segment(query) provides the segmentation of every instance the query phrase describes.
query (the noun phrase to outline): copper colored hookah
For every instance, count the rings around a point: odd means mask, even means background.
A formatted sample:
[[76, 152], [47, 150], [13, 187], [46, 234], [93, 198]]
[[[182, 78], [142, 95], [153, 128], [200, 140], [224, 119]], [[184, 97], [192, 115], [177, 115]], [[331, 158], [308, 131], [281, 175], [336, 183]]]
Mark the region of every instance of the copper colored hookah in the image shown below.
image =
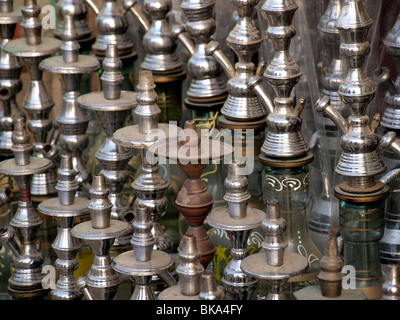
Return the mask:
[[185, 235], [195, 234], [198, 249], [202, 252], [200, 260], [205, 269], [213, 258], [216, 248], [213, 242], [207, 233], [203, 224], [214, 203], [214, 199], [201, 180], [201, 174], [211, 160], [219, 160], [224, 157], [231, 155], [232, 151], [231, 146], [212, 139], [201, 139], [197, 132], [195, 123], [192, 119], [185, 122], [183, 130], [175, 143], [159, 143], [153, 146], [148, 150], [157, 156], [161, 156], [170, 160], [177, 161], [179, 167], [187, 178], [177, 196], [175, 203], [179, 212], [184, 216], [189, 225]]

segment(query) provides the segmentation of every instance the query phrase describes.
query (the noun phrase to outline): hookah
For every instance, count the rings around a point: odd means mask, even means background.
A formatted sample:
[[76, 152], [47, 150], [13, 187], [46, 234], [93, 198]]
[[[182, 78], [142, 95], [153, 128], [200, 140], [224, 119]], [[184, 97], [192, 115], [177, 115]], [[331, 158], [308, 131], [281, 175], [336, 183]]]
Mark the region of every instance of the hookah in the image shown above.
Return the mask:
[[[378, 152], [379, 137], [376, 133], [380, 120], [380, 116], [376, 114], [370, 124], [369, 116], [365, 115], [366, 109], [376, 92], [375, 84], [367, 77], [362, 67], [370, 48], [367, 38], [368, 31], [373, 22], [366, 12], [361, 0], [346, 0], [336, 24], [341, 36], [340, 52], [346, 57], [348, 68], [347, 74], [339, 88], [338, 92], [346, 107], [350, 109], [351, 114], [346, 121], [342, 116], [329, 102], [329, 97], [321, 97], [316, 104], [316, 112], [322, 112], [330, 118], [338, 128], [341, 136], [340, 141], [342, 152], [334, 171], [348, 179], [334, 187], [334, 195], [339, 201], [339, 230], [343, 240], [343, 246], [344, 264], [354, 266], [356, 273], [356, 288], [362, 289], [369, 300], [381, 297], [382, 293], [382, 274], [379, 256], [379, 242], [383, 235], [384, 227], [384, 208], [385, 200], [389, 194], [389, 188], [383, 183], [375, 179], [375, 175], [382, 173], [387, 169]], [[367, 214], [369, 219], [364, 219]]]
[[[332, 187], [334, 175], [333, 169], [336, 162], [336, 156], [340, 149], [338, 142], [338, 130], [330, 118], [320, 113], [316, 113], [316, 121], [318, 136], [318, 143], [320, 151], [318, 156], [320, 165], [318, 175], [320, 182], [316, 181], [313, 187], [315, 196], [308, 224], [309, 233], [313, 241], [322, 253], [325, 249], [325, 245], [328, 238], [333, 207], [337, 204], [332, 193]], [[328, 5], [318, 24], [318, 29], [322, 37], [324, 45], [330, 61], [327, 65], [321, 62], [318, 65], [321, 75], [321, 95], [329, 97], [333, 106], [342, 114], [344, 118], [348, 117], [348, 111], [345, 107], [337, 91], [344, 78], [345, 64], [340, 54], [339, 48], [340, 44], [340, 36], [339, 31], [335, 28], [335, 23], [340, 14], [342, 6], [342, 0], [331, 0]]]
[[76, 238], [83, 240], [90, 245], [94, 253], [93, 263], [86, 275], [87, 278], [81, 279], [77, 285], [80, 289], [84, 279], [87, 288], [95, 300], [112, 300], [117, 293], [121, 280], [119, 275], [111, 266], [112, 260], [110, 255], [110, 251], [115, 240], [115, 238], [124, 236], [132, 232], [132, 227], [129, 222], [111, 219], [111, 215], [112, 203], [108, 200], [109, 190], [106, 185], [104, 175], [98, 174], [93, 177], [93, 183], [90, 192], [90, 200], [88, 207], [90, 214], [91, 220], [79, 223], [71, 229], [71, 235]]
[[187, 66], [188, 75], [190, 80], [189, 87], [186, 93], [185, 105], [192, 112], [192, 119], [196, 119], [196, 125], [201, 126], [210, 127], [216, 113], [218, 114], [224, 103], [227, 96], [227, 89], [226, 80], [220, 65], [213, 57], [206, 54], [206, 46], [210, 41], [212, 36], [216, 30], [216, 24], [213, 16], [215, 0], [183, 0], [180, 6], [185, 15], [187, 21], [185, 26], [175, 26], [173, 30], [181, 42], [191, 55], [188, 61]]
[[158, 104], [161, 110], [159, 121], [165, 123], [172, 121], [180, 121], [182, 114], [182, 83], [186, 76], [182, 62], [176, 51], [178, 43], [172, 29], [167, 20], [167, 16], [172, 8], [172, 0], [146, 0], [143, 2], [144, 10], [149, 14], [151, 23], [147, 18], [143, 11], [139, 8], [136, 1], [126, 0], [124, 3], [124, 8], [127, 13], [131, 12], [140, 23], [145, 32], [142, 42], [145, 53], [141, 66], [142, 70], [147, 70], [152, 71], [154, 81], [156, 86], [155, 90], [159, 98]]
[[[115, 144], [112, 140], [112, 136], [115, 131], [123, 127], [126, 118], [128, 114], [136, 105], [136, 93], [131, 91], [122, 90], [123, 76], [121, 72], [122, 63], [119, 58], [116, 44], [109, 44], [106, 55], [102, 63], [103, 73], [101, 77], [102, 85], [102, 91], [92, 92], [82, 95], [77, 98], [77, 103], [81, 109], [94, 111], [106, 134], [106, 138], [96, 154], [96, 158], [102, 166], [100, 173], [104, 175], [106, 180], [106, 184], [110, 191], [109, 199], [113, 205], [111, 212], [111, 219], [123, 220], [124, 214], [130, 210], [128, 202], [123, 197], [122, 190], [129, 178], [129, 174], [127, 170], [127, 165], [133, 154], [129, 149]], [[124, 247], [129, 245], [131, 235], [127, 235], [123, 238], [118, 238], [115, 240], [114, 247]]]
[[283, 236], [286, 229], [286, 221], [280, 216], [279, 203], [276, 199], [271, 200], [267, 200], [266, 217], [262, 223], [262, 227], [265, 233], [265, 239], [262, 245], [262, 251], [258, 253], [250, 255], [242, 260], [241, 267], [244, 273], [252, 277], [264, 280], [266, 282], [269, 289], [267, 300], [286, 300], [286, 296], [284, 292], [285, 285], [289, 279], [306, 271], [308, 267], [308, 262], [306, 258], [297, 253], [284, 251], [288, 245]]
[[222, 281], [226, 291], [232, 300], [251, 300], [258, 284], [258, 279], [254, 278], [243, 273], [241, 269], [241, 263], [249, 254], [249, 250], [247, 244], [249, 236], [252, 230], [260, 226], [265, 217], [265, 213], [259, 209], [248, 207], [248, 202], [251, 196], [247, 189], [248, 185], [248, 180], [241, 172], [246, 164], [234, 161], [229, 166], [228, 176], [225, 180], [225, 187], [226, 191], [224, 199], [227, 203], [227, 208], [217, 209], [210, 214], [207, 220], [209, 225], [215, 228], [224, 230], [228, 233], [231, 243], [231, 254], [232, 258], [228, 265], [224, 269]]
[[331, 232], [329, 233], [324, 255], [320, 261], [320, 267], [321, 271], [318, 275], [320, 285], [310, 286], [303, 288], [293, 294], [297, 300], [365, 300], [367, 299], [363, 291], [359, 289], [343, 289], [342, 286], [344, 275], [342, 271], [344, 265], [339, 253], [336, 235]]
[[322, 255], [310, 237], [307, 226], [307, 215], [310, 205], [309, 165], [313, 161], [314, 157], [301, 131], [302, 121], [300, 116], [305, 105], [305, 99], [300, 97], [294, 108], [294, 98], [291, 97], [293, 89], [302, 75], [301, 70], [289, 54], [290, 40], [294, 37], [296, 30], [292, 23], [294, 15], [298, 7], [295, 1], [276, 1], [268, 0], [263, 4], [262, 9], [265, 13], [269, 22], [267, 34], [274, 44], [275, 52], [273, 59], [265, 69], [264, 76], [275, 92], [274, 106], [271, 111], [269, 105], [269, 98], [266, 90], [262, 85], [262, 76], [253, 76], [248, 81], [248, 85], [257, 95], [260, 100], [269, 111], [266, 121], [267, 125], [266, 135], [259, 158], [264, 167], [265, 195], [278, 200], [280, 204], [280, 211], [287, 224], [286, 236], [288, 243], [287, 252], [295, 252], [305, 256], [309, 264], [309, 268], [303, 273], [296, 277], [289, 280], [286, 290], [287, 298], [293, 298], [292, 293], [303, 287], [316, 283], [319, 270], [319, 261]]
[[52, 162], [44, 158], [31, 156], [33, 147], [30, 141], [30, 137], [26, 130], [26, 124], [24, 118], [16, 118], [14, 121], [14, 129], [12, 137], [13, 146], [12, 150], [14, 157], [0, 162], [0, 173], [6, 175], [12, 176], [17, 183], [20, 194], [18, 208], [10, 222], [10, 226], [0, 228], [0, 242], [5, 245], [12, 251], [14, 258], [13, 262], [14, 270], [11, 276], [8, 280], [8, 293], [15, 299], [29, 299], [42, 298], [48, 294], [48, 290], [43, 288], [42, 283], [43, 276], [42, 272], [43, 256], [40, 251], [40, 243], [36, 238], [37, 231], [42, 223], [42, 219], [37, 214], [32, 203], [30, 189], [33, 175], [46, 171], [52, 166]]
[[[395, 151], [390, 148], [381, 148], [381, 153], [382, 159], [387, 166], [388, 172], [382, 175], [379, 180], [390, 187], [391, 191], [386, 201], [385, 210], [385, 223], [384, 234], [380, 242], [380, 252], [382, 269], [391, 264], [398, 264], [400, 261], [400, 256], [399, 252], [400, 246], [400, 239], [398, 235], [398, 229], [397, 225], [400, 220], [398, 212], [399, 205], [398, 198], [399, 173], [398, 162], [398, 158]], [[399, 75], [394, 83], [390, 78], [390, 72], [388, 68], [384, 67], [376, 68], [373, 79], [376, 84], [384, 84], [387, 89], [384, 98], [385, 106], [378, 131], [378, 135], [382, 136], [391, 131], [397, 136], [400, 131], [399, 113], [400, 107], [400, 97], [399, 84], [400, 79]], [[383, 41], [386, 47], [386, 51], [390, 54], [395, 64], [397, 70], [400, 70], [399, 65], [400, 50], [399, 41], [400, 19], [400, 13], [396, 22]]]
[[55, 38], [62, 40], [62, 35], [64, 28], [64, 18], [67, 16], [71, 16], [74, 22], [74, 26], [77, 34], [76, 39], [80, 47], [80, 54], [88, 54], [91, 50], [91, 45], [95, 42], [95, 37], [92, 32], [92, 30], [88, 24], [86, 20], [87, 14], [87, 7], [85, 1], [81, 0], [63, 0], [61, 1], [57, 1], [56, 6], [57, 14], [60, 18], [55, 30], [54, 34]]
[[139, 72], [137, 100], [137, 105], [134, 112], [138, 121], [137, 125], [128, 126], [115, 131], [113, 135], [112, 140], [115, 144], [125, 148], [134, 149], [138, 149], [141, 159], [142, 170], [131, 184], [136, 196], [135, 205], [143, 204], [149, 207], [151, 219], [153, 224], [152, 231], [155, 237], [155, 245], [157, 250], [171, 251], [173, 246], [173, 241], [171, 236], [162, 230], [159, 219], [165, 212], [168, 202], [165, 196], [165, 192], [169, 185], [169, 181], [160, 174], [157, 163], [150, 163], [147, 154], [148, 149], [154, 144], [163, 139], [175, 139], [181, 129], [173, 124], [158, 123], [158, 117], [161, 111], [156, 103], [157, 99], [157, 94], [154, 89], [155, 87], [151, 71], [143, 70]]
[[201, 252], [200, 262], [206, 270], [215, 253], [216, 248], [213, 242], [207, 233], [204, 225], [204, 221], [211, 210], [214, 202], [213, 196], [206, 187], [201, 178], [202, 173], [211, 160], [218, 160], [230, 156], [232, 152], [232, 146], [217, 140], [204, 138], [198, 135], [196, 125], [193, 120], [187, 120], [184, 126], [184, 130], [178, 135], [178, 141], [166, 141], [160, 142], [150, 147], [149, 151], [156, 156], [168, 159], [177, 162], [179, 167], [186, 177], [186, 179], [176, 198], [175, 204], [180, 212], [187, 222], [189, 226], [185, 234], [187, 235], [191, 234], [195, 235], [197, 247]]
[[60, 166], [58, 170], [58, 179], [56, 187], [58, 193], [58, 197], [48, 199], [39, 204], [38, 209], [42, 214], [48, 215], [57, 219], [59, 227], [57, 236], [53, 242], [52, 247], [58, 257], [55, 263], [56, 268], [60, 275], [55, 288], [50, 291], [50, 298], [53, 300], [82, 300], [82, 295], [75, 283], [74, 272], [78, 267], [78, 261], [76, 257], [81, 247], [80, 241], [71, 235], [71, 230], [75, 223], [76, 218], [89, 214], [88, 206], [90, 201], [86, 198], [76, 197], [76, 192], [79, 188], [76, 176], [76, 172], [73, 167], [73, 157], [69, 154], [63, 154], [61, 157]]
[[169, 271], [174, 264], [174, 262], [168, 253], [160, 250], [154, 250], [155, 239], [151, 231], [152, 227], [152, 223], [150, 217], [150, 209], [140, 202], [136, 208], [135, 215], [135, 219], [133, 223], [133, 235], [131, 241], [133, 250], [125, 252], [117, 256], [113, 261], [113, 267], [117, 272], [134, 277], [136, 285], [132, 295], [131, 300], [156, 300], [156, 296], [152, 284], [152, 278], [157, 275], [160, 275]]
[[[62, 77], [65, 90], [62, 99], [61, 109], [57, 119], [57, 123], [61, 133], [59, 138], [60, 146], [67, 153], [72, 155], [72, 161], [74, 169], [77, 173], [77, 180], [82, 189], [86, 185], [91, 183], [91, 175], [82, 158], [82, 151], [89, 145], [89, 139], [87, 130], [90, 119], [89, 115], [78, 104], [77, 100], [80, 95], [79, 89], [83, 74], [92, 74], [100, 69], [99, 61], [93, 56], [79, 54], [79, 44], [77, 40], [78, 33], [76, 32], [73, 17], [69, 15], [64, 16], [63, 30], [60, 36], [63, 41], [61, 47], [62, 54], [45, 59], [40, 62], [39, 69], [63, 76]], [[79, 191], [78, 195], [83, 196], [85, 192]]]
[[20, 77], [23, 66], [23, 64], [20, 59], [4, 51], [4, 47], [14, 36], [16, 25], [22, 21], [22, 17], [21, 8], [17, 6], [13, 6], [13, 0], [3, 1], [0, 6], [0, 23], [1, 33], [0, 54], [0, 99], [3, 104], [3, 106], [0, 111], [1, 120], [0, 123], [0, 153], [3, 158], [12, 157], [11, 146], [12, 148], [12, 143], [11, 139], [13, 130], [12, 126], [13, 122], [12, 118], [24, 116], [22, 111], [16, 102], [16, 95], [22, 90], [22, 82]]
[[201, 255], [201, 251], [197, 248], [195, 236], [191, 234], [182, 236], [182, 242], [179, 251], [180, 262], [176, 269], [176, 271], [179, 276], [179, 283], [164, 290], [158, 295], [158, 300], [219, 300], [224, 297], [224, 293], [222, 289], [217, 286], [212, 272], [208, 270], [205, 271], [199, 260]]
[[[58, 51], [61, 44], [60, 40], [48, 37], [41, 37], [41, 31], [42, 27], [39, 17], [40, 9], [35, 0], [25, 0], [22, 10], [23, 18], [21, 25], [25, 32], [25, 37], [9, 41], [3, 48], [4, 51], [17, 57], [21, 58], [28, 67], [30, 75], [30, 82], [24, 102], [23, 107], [29, 115], [28, 126], [34, 137], [34, 157], [43, 157], [43, 147], [47, 142], [48, 133], [51, 131], [53, 125], [49, 117], [50, 112], [54, 105], [51, 96], [47, 91], [42, 80], [42, 72], [39, 67], [41, 61]], [[56, 194], [55, 183], [56, 185], [56, 169], [53, 165], [48, 171], [35, 174], [32, 179], [31, 195], [40, 202], [46, 197]]]

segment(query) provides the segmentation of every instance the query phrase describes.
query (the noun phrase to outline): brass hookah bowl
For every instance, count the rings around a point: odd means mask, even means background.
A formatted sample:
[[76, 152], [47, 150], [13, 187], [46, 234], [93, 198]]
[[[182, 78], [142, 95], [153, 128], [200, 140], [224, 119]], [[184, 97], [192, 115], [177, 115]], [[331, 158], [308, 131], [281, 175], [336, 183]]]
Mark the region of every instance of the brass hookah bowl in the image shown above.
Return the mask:
[[[60, 40], [49, 37], [41, 37], [41, 31], [42, 27], [39, 17], [40, 9], [35, 0], [26, 0], [22, 9], [23, 19], [21, 23], [25, 33], [25, 37], [9, 41], [3, 48], [5, 52], [17, 57], [21, 58], [28, 67], [30, 75], [30, 82], [24, 102], [23, 107], [29, 115], [28, 126], [34, 137], [34, 157], [43, 157], [43, 147], [47, 142], [48, 135], [53, 126], [52, 122], [48, 117], [54, 105], [51, 95], [47, 91], [42, 80], [42, 72], [39, 67], [41, 61], [58, 51], [61, 44]], [[56, 185], [56, 169], [53, 165], [48, 171], [41, 173], [35, 174], [32, 179], [31, 195], [36, 199], [41, 200], [46, 197], [56, 194], [55, 183]]]
[[11, 149], [12, 145], [11, 139], [13, 130], [13, 117], [25, 116], [16, 102], [16, 95], [22, 90], [22, 81], [20, 77], [23, 66], [21, 59], [6, 52], [4, 48], [7, 44], [14, 36], [17, 24], [21, 22], [23, 17], [19, 6], [14, 6], [12, 0], [7, 0], [0, 3], [0, 30], [1, 34], [0, 51], [0, 99], [3, 105], [0, 111], [1, 120], [0, 121], [0, 153], [5, 157], [12, 157]]
[[284, 292], [285, 285], [289, 279], [306, 271], [308, 267], [308, 263], [307, 259], [298, 253], [290, 252], [284, 252], [288, 244], [285, 240], [283, 235], [286, 229], [286, 221], [280, 215], [278, 200], [267, 200], [266, 217], [262, 223], [262, 227], [265, 233], [265, 239], [262, 245], [262, 251], [247, 257], [242, 261], [241, 266], [243, 272], [252, 277], [264, 280], [268, 287], [269, 291], [266, 300], [286, 300], [286, 296]]
[[42, 173], [49, 169], [53, 164], [49, 159], [31, 156], [33, 147], [30, 141], [30, 137], [26, 130], [26, 124], [24, 118], [16, 118], [14, 121], [14, 129], [12, 138], [13, 144], [12, 151], [15, 157], [0, 162], [0, 173], [6, 175], [12, 176], [17, 183], [20, 195], [18, 207], [8, 227], [2, 227], [0, 234], [0, 241], [9, 247], [13, 254], [14, 258], [13, 264], [14, 270], [8, 281], [8, 293], [15, 299], [29, 299], [42, 298], [47, 295], [49, 290], [42, 287], [42, 280], [45, 274], [42, 274], [42, 266], [44, 259], [40, 251], [40, 243], [36, 238], [36, 234], [42, 223], [42, 219], [37, 214], [33, 206], [30, 193], [31, 183], [34, 174]]
[[245, 175], [240, 171], [244, 169], [245, 164], [234, 160], [229, 166], [228, 176], [225, 180], [225, 187], [226, 191], [224, 198], [228, 207], [215, 210], [208, 216], [207, 221], [210, 226], [226, 231], [231, 241], [231, 254], [232, 258], [224, 270], [222, 280], [228, 296], [234, 300], [251, 300], [258, 284], [258, 279], [247, 275], [241, 270], [241, 262], [250, 254], [247, 245], [251, 231], [260, 226], [265, 217], [265, 213], [259, 209], [248, 207], [248, 203], [251, 197], [247, 189], [248, 181]]
[[55, 263], [56, 268], [59, 273], [59, 279], [57, 280], [56, 287], [50, 291], [50, 298], [53, 300], [82, 300], [82, 293], [76, 285], [74, 276], [74, 272], [78, 267], [79, 263], [76, 257], [81, 247], [80, 241], [71, 235], [71, 230], [75, 224], [76, 218], [82, 217], [89, 214], [89, 199], [75, 196], [79, 186], [76, 178], [77, 174], [73, 167], [73, 157], [69, 154], [62, 154], [61, 159], [60, 166], [57, 173], [58, 177], [56, 188], [58, 192], [58, 197], [48, 199], [39, 204], [38, 209], [41, 213], [55, 218], [58, 222], [58, 233], [52, 244], [52, 248], [56, 253], [58, 258]]
[[[374, 82], [366, 76], [363, 66], [366, 57], [371, 46], [367, 40], [368, 31], [373, 22], [365, 10], [362, 1], [354, 0], [346, 0], [336, 24], [341, 36], [340, 51], [346, 59], [348, 67], [348, 71], [338, 91], [342, 100], [351, 113], [347, 120], [329, 103], [329, 98], [323, 96], [316, 104], [316, 110], [330, 117], [337, 127], [340, 133], [340, 143], [342, 151], [335, 170], [340, 175], [346, 177], [345, 181], [334, 187], [334, 195], [339, 201], [339, 217], [340, 233], [343, 238], [344, 248], [344, 265], [354, 265], [356, 272], [356, 288], [363, 290], [368, 299], [381, 297], [382, 274], [379, 256], [379, 242], [383, 235], [384, 227], [384, 203], [389, 194], [389, 188], [383, 183], [377, 180], [375, 176], [384, 172], [387, 168], [380, 156], [378, 148], [380, 140], [376, 132], [380, 121], [380, 115], [375, 115], [371, 123], [369, 117], [365, 113], [368, 105], [375, 95], [376, 89]], [[364, 220], [367, 213], [368, 219]]]
[[181, 246], [179, 250], [179, 260], [180, 262], [176, 269], [176, 271], [179, 276], [179, 281], [177, 285], [169, 287], [158, 294], [158, 300], [220, 300], [224, 298], [224, 293], [222, 289], [218, 287], [213, 273], [209, 270], [205, 271], [204, 268], [200, 262], [201, 252], [197, 248], [195, 236], [192, 234], [183, 236]]
[[60, 36], [62, 40], [61, 50], [62, 54], [53, 57], [47, 58], [40, 62], [39, 67], [42, 70], [61, 75], [63, 80], [64, 92], [62, 99], [61, 109], [56, 121], [60, 132], [59, 140], [60, 146], [65, 152], [72, 155], [74, 169], [77, 173], [77, 181], [81, 187], [77, 194], [80, 196], [86, 195], [82, 190], [86, 185], [91, 183], [91, 174], [82, 158], [82, 153], [87, 147], [89, 143], [89, 138], [87, 132], [90, 117], [85, 110], [80, 107], [77, 100], [80, 95], [80, 85], [83, 75], [88, 74], [92, 74], [100, 69], [100, 65], [97, 59], [92, 56], [79, 54], [79, 50], [80, 46], [77, 40], [78, 34], [75, 29], [75, 24], [71, 15], [65, 15], [63, 22], [63, 30]]
[[119, 275], [111, 266], [112, 262], [110, 251], [116, 238], [132, 233], [132, 227], [129, 222], [111, 219], [111, 214], [112, 204], [108, 198], [110, 192], [106, 185], [104, 175], [98, 174], [93, 177], [93, 183], [90, 192], [90, 200], [88, 207], [90, 214], [91, 220], [79, 223], [71, 229], [71, 235], [88, 243], [93, 250], [94, 256], [92, 264], [84, 279], [81, 279], [76, 286], [80, 289], [82, 285], [86, 285], [87, 289], [82, 292], [88, 300], [86, 293], [90, 291], [90, 296], [97, 300], [112, 300], [116, 294], [121, 280]]
[[186, 220], [189, 226], [185, 234], [193, 234], [196, 238], [197, 247], [202, 253], [200, 261], [205, 269], [213, 258], [216, 248], [213, 242], [207, 233], [203, 224], [213, 205], [214, 200], [211, 194], [206, 187], [201, 179], [201, 174], [211, 160], [218, 160], [231, 155], [232, 151], [232, 146], [217, 140], [202, 138], [198, 135], [195, 122], [192, 119], [185, 122], [184, 128], [178, 138], [178, 141], [162, 142], [152, 146], [149, 151], [159, 157], [162, 157], [177, 162], [179, 167], [185, 175], [186, 179], [176, 198], [175, 204], [178, 210]]

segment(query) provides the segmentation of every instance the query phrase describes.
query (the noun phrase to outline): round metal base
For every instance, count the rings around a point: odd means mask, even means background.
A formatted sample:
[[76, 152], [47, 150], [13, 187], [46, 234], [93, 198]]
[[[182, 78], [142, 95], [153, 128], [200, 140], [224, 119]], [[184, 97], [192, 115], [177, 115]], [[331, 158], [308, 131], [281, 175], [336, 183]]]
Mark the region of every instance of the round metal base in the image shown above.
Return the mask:
[[32, 57], [41, 57], [51, 55], [58, 51], [62, 43], [60, 40], [54, 38], [46, 37], [41, 37], [41, 44], [37, 45], [27, 45], [25, 37], [10, 41], [4, 48], [5, 51], [19, 57], [25, 58]]
[[189, 295], [183, 295], [181, 292], [181, 288], [179, 285], [175, 285], [164, 290], [159, 294], [157, 299], [160, 300], [200, 300], [199, 295], [187, 296]]
[[95, 111], [120, 111], [133, 109], [137, 105], [136, 96], [137, 98], [137, 93], [129, 91], [121, 91], [121, 95], [119, 99], [109, 100], [104, 98], [104, 94], [102, 90], [97, 92], [92, 92], [78, 97], [77, 101], [80, 106], [85, 109]]
[[306, 258], [296, 253], [289, 252], [285, 252], [284, 257], [284, 261], [283, 265], [277, 267], [268, 265], [265, 252], [261, 252], [256, 254], [251, 255], [242, 260], [241, 267], [244, 273], [259, 279], [272, 280], [277, 280], [288, 279], [294, 276], [299, 275], [306, 271], [308, 267], [308, 262]]
[[342, 289], [341, 296], [333, 298], [325, 297], [321, 294], [321, 290], [320, 286], [308, 286], [300, 290], [294, 292], [294, 295], [297, 300], [367, 300], [367, 298], [362, 290], [358, 289], [350, 289], [346, 290]]
[[60, 217], [75, 217], [90, 213], [89, 212], [88, 206], [91, 201], [88, 199], [76, 197], [73, 204], [67, 206], [61, 205], [58, 197], [56, 198], [47, 199], [39, 204], [38, 209], [41, 213], [49, 216]]
[[150, 276], [160, 274], [169, 270], [173, 266], [174, 262], [168, 253], [161, 251], [153, 250], [150, 260], [145, 262], [137, 261], [133, 250], [130, 250], [119, 255], [113, 259], [112, 266], [114, 270], [120, 273], [129, 275], [134, 276]]
[[246, 217], [241, 219], [235, 219], [230, 216], [228, 208], [223, 208], [212, 212], [207, 218], [207, 224], [218, 229], [233, 231], [251, 230], [260, 226], [266, 215], [263, 211], [255, 208], [248, 208], [246, 213]]
[[62, 54], [58, 56], [55, 56], [44, 60], [40, 63], [39, 68], [43, 70], [58, 74], [90, 74], [95, 72], [100, 69], [100, 64], [98, 60], [94, 57], [86, 55], [79, 55], [78, 61], [72, 63], [64, 62]]
[[71, 231], [71, 235], [77, 238], [87, 240], [103, 240], [110, 239], [122, 236], [131, 232], [132, 232], [132, 227], [129, 223], [117, 220], [112, 219], [110, 222], [110, 227], [102, 229], [96, 229], [92, 227], [92, 221], [87, 221], [76, 225]]
[[310, 163], [314, 160], [314, 156], [312, 152], [307, 152], [309, 153], [305, 156], [300, 158], [278, 158], [276, 159], [268, 157], [261, 153], [259, 156], [260, 161], [265, 165], [270, 167], [279, 168], [292, 168], [301, 167], [306, 165]]
[[21, 166], [16, 165], [14, 158], [13, 158], [0, 162], [0, 173], [2, 174], [14, 176], [21, 176], [30, 175], [43, 172], [52, 167], [52, 162], [48, 159], [35, 157], [31, 157], [29, 165]]

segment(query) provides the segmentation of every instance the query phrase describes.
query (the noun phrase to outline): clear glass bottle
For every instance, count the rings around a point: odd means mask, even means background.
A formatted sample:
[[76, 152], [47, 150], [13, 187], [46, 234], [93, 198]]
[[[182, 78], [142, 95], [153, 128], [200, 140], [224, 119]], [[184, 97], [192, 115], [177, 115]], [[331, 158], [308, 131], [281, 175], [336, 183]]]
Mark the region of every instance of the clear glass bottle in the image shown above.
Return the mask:
[[278, 199], [280, 206], [281, 217], [285, 219], [287, 224], [287, 228], [284, 234], [285, 241], [289, 242], [285, 252], [294, 252], [302, 255], [307, 258], [309, 265], [308, 270], [303, 274], [290, 279], [285, 289], [287, 299], [294, 299], [293, 292], [309, 285], [314, 285], [318, 283], [317, 276], [320, 270], [319, 266], [319, 262], [322, 256], [320, 251], [313, 242], [309, 234], [307, 223], [307, 213], [310, 209], [311, 204], [309, 186], [309, 165], [289, 168], [276, 168], [265, 166], [265, 196], [269, 199]]

